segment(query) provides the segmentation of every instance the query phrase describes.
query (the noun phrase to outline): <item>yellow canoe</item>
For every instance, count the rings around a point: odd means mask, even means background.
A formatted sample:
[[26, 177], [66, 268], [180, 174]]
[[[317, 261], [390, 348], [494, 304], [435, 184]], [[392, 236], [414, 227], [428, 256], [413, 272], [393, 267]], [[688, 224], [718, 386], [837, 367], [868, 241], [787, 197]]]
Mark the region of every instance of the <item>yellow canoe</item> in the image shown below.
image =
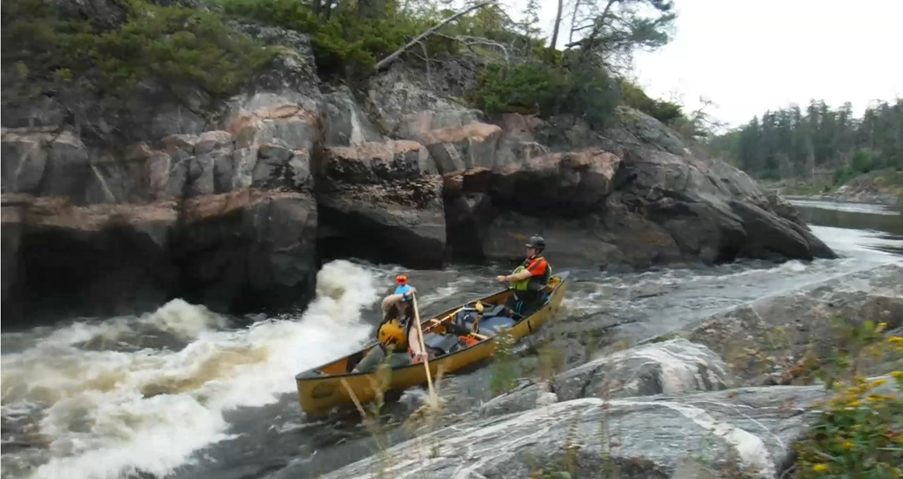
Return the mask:
[[[354, 403], [347, 389], [350, 389], [361, 403], [366, 403], [376, 398], [377, 392], [373, 387], [381, 382], [377, 372], [351, 373], [353, 366], [372, 348], [377, 346], [376, 341], [360, 351], [296, 375], [297, 389], [302, 410], [310, 417], [323, 416], [335, 407]], [[511, 337], [516, 340], [534, 332], [558, 312], [565, 292], [568, 273], [564, 272], [551, 278], [546, 290], [550, 299], [536, 312], [511, 324], [507, 329]], [[491, 356], [495, 350], [494, 337], [485, 337], [476, 344], [429, 360], [429, 368], [433, 379], [440, 370], [446, 375], [478, 362]], [[427, 380], [424, 364], [414, 364], [392, 369], [388, 390], [401, 390], [425, 384]], [[436, 327], [435, 319], [441, 323], [453, 320], [456, 313], [463, 308], [457, 307], [421, 322], [421, 329], [427, 332]], [[478, 300], [485, 305], [504, 305], [512, 293], [509, 289]]]

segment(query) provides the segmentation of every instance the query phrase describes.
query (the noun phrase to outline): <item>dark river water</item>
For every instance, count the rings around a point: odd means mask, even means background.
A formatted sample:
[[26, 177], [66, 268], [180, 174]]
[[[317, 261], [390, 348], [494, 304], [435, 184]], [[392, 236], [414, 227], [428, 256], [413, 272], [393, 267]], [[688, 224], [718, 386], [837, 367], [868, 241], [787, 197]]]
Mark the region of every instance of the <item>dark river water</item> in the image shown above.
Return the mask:
[[[278, 317], [223, 317], [176, 299], [149, 315], [108, 318], [70, 318], [52, 326], [2, 334], [2, 477], [15, 478], [117, 479], [129, 477], [156, 477], [218, 479], [282, 478], [307, 479], [370, 455], [374, 444], [354, 414], [342, 414], [320, 422], [306, 421], [295, 396], [294, 374], [356, 350], [371, 338], [379, 299], [392, 290], [394, 276], [403, 269], [338, 260], [324, 266], [318, 277], [318, 297], [305, 311]], [[839, 259], [776, 264], [748, 262], [720, 266], [612, 272], [571, 269], [573, 281], [557, 321], [576, 315], [599, 315], [622, 327], [618, 331], [635, 340], [669, 332], [705, 315], [752, 300], [883, 263], [903, 261], [903, 219], [898, 213], [876, 206], [856, 206], [817, 202], [795, 202], [816, 235], [843, 256]], [[420, 291], [421, 314], [433, 314], [498, 289], [492, 279], [501, 268], [485, 267], [454, 267], [441, 271], [411, 271], [411, 281]], [[465, 414], [489, 398], [487, 367], [442, 380], [438, 388], [454, 412]], [[412, 389], [387, 411], [401, 419], [423, 401], [424, 389]], [[391, 434], [394, 440], [402, 440], [405, 433], [400, 427]], [[554, 245], [546, 253], [554, 265]]]

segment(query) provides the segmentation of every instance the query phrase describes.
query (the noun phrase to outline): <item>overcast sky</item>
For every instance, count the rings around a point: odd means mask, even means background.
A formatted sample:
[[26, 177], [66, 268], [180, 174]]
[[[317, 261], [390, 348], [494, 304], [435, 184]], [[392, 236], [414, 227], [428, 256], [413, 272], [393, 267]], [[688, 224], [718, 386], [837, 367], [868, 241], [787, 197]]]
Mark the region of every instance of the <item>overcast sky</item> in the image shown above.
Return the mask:
[[[736, 126], [767, 110], [785, 107], [794, 102], [804, 107], [813, 99], [824, 99], [831, 107], [838, 107], [846, 101], [852, 102], [857, 118], [872, 99], [890, 100], [903, 96], [903, 0], [674, 0], [678, 11], [675, 34], [670, 44], [655, 52], [637, 54], [633, 74], [648, 94], [666, 99], [677, 98], [692, 109], [701, 95], [707, 97], [719, 106], [711, 111], [718, 119]], [[542, 4], [541, 22], [550, 37], [558, 0], [540, 0]], [[561, 35], [566, 39], [568, 23], [563, 21]], [[526, 0], [509, 0], [509, 4], [524, 5]]]

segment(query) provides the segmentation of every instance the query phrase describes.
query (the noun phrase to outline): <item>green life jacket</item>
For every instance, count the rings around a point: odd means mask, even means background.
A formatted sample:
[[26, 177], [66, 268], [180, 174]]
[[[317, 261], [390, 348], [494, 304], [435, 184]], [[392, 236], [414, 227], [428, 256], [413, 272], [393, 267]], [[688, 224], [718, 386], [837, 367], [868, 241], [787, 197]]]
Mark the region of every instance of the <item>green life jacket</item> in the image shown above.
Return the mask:
[[[551, 267], [546, 261], [546, 270], [542, 276], [532, 276], [524, 280], [512, 283], [512, 288], [516, 291], [541, 291], [548, 285], [551, 274]], [[527, 260], [512, 272], [512, 274], [517, 274], [527, 269], [527, 267], [537, 261], [545, 261], [541, 255], [534, 258]]]

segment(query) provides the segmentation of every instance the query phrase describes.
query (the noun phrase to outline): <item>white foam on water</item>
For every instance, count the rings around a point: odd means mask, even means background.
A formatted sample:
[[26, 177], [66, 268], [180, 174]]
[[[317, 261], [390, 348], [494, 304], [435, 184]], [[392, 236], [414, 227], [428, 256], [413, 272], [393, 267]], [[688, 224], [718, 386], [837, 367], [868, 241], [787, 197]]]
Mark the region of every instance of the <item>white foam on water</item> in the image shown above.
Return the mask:
[[[119, 318], [96, 324], [77, 323], [54, 331], [23, 352], [2, 355], [3, 415], [20, 414], [38, 404], [45, 409], [39, 432], [50, 444], [46, 459], [30, 476], [36, 479], [117, 479], [141, 471], [162, 477], [188, 461], [197, 450], [231, 436], [222, 412], [241, 406], [261, 406], [275, 402], [283, 394], [295, 391], [294, 374], [353, 352], [370, 337], [370, 325], [361, 319], [361, 312], [379, 300], [372, 272], [344, 260], [327, 263], [317, 275], [317, 297], [298, 320], [263, 320], [241, 330], [222, 330], [226, 320], [204, 308], [175, 299], [150, 315], [139, 318]], [[179, 351], [147, 348], [136, 351], [86, 350], [78, 346], [101, 336], [113, 340], [137, 325], [148, 326], [185, 338], [189, 343]]]

